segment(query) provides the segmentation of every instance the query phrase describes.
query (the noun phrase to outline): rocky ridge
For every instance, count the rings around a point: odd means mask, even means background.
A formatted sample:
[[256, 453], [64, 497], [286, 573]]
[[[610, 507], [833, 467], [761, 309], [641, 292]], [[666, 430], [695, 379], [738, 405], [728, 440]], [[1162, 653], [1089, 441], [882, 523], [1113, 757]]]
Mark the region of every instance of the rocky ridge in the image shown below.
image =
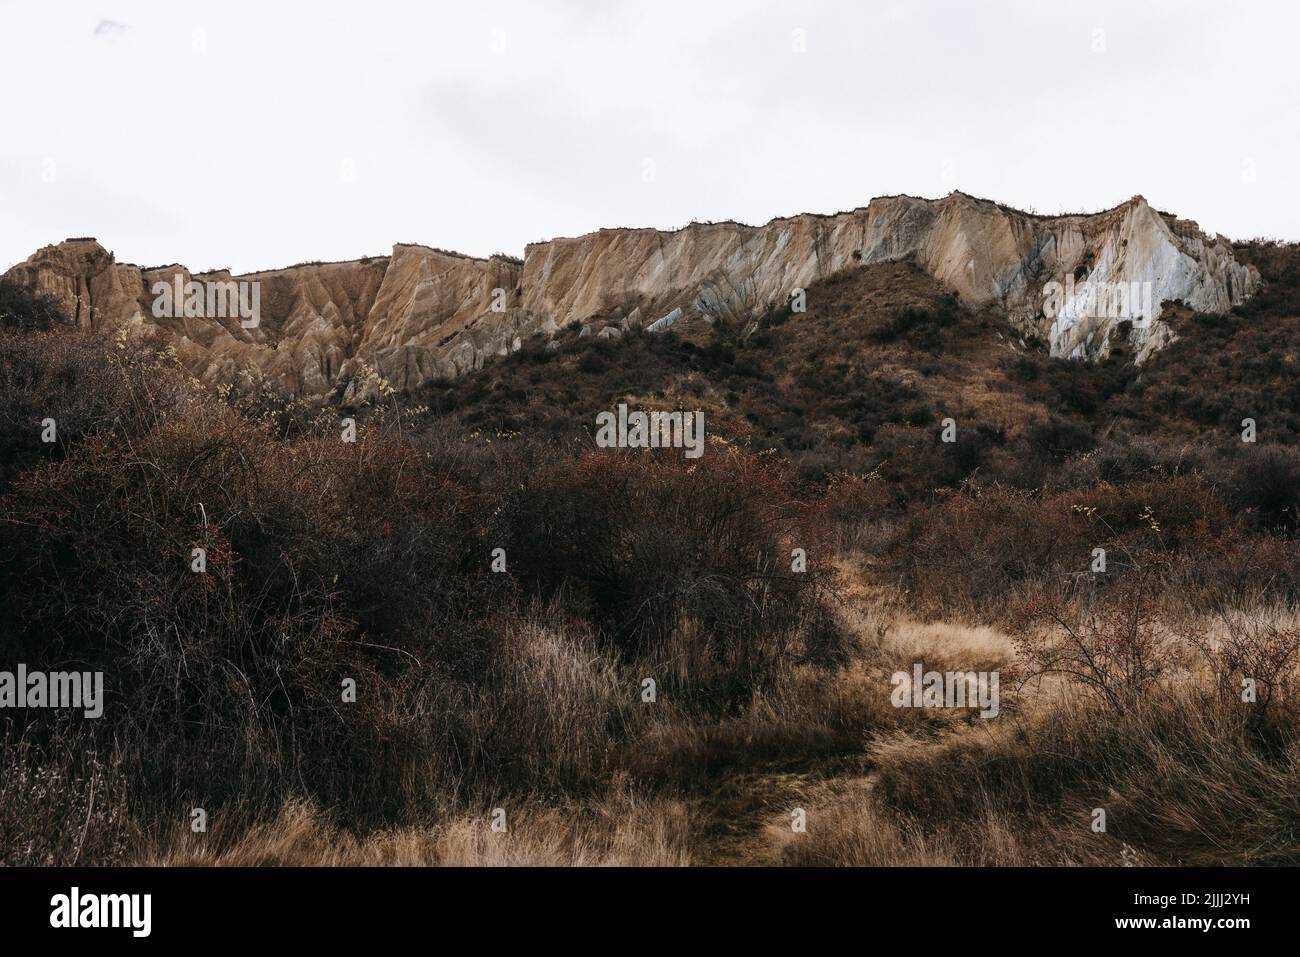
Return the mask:
[[[482, 259], [411, 244], [397, 244], [390, 255], [340, 263], [313, 263], [235, 276], [224, 270], [195, 274], [179, 264], [146, 269], [118, 261], [94, 239], [72, 239], [43, 248], [4, 276], [57, 296], [80, 327], [109, 333], [161, 334], [191, 371], [208, 382], [270, 378], [302, 397], [364, 398], [388, 384], [402, 390], [481, 367], [486, 358], [518, 350], [527, 337], [597, 320], [659, 332], [680, 322], [748, 324], [823, 278], [876, 263], [909, 259], [975, 307], [1002, 308], [1024, 337], [1044, 341], [1054, 355], [1091, 359], [1106, 355], [1121, 335], [1141, 361], [1173, 338], [1161, 304], [1174, 300], [1201, 312], [1223, 311], [1246, 300], [1260, 284], [1257, 271], [1236, 261], [1226, 238], [1205, 236], [1195, 223], [1155, 210], [1140, 195], [1104, 213], [1042, 217], [955, 192], [937, 201], [893, 195], [836, 215], [801, 214], [754, 227], [732, 222], [692, 224], [679, 230], [611, 229], [529, 245], [522, 260], [501, 256]], [[238, 318], [154, 317], [155, 283], [259, 282], [260, 322], [244, 329]], [[1151, 316], [1089, 308], [1081, 289], [1147, 284]], [[1054, 282], [1075, 294], [1062, 310], [1045, 307], [1045, 291]]]

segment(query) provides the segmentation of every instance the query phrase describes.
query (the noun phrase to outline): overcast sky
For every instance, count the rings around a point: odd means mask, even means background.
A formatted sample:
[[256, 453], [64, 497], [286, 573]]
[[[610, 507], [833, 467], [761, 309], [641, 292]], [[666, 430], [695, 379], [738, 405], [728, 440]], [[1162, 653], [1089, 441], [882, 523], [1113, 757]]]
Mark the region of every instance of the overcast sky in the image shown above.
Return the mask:
[[526, 242], [611, 226], [679, 227], [694, 219], [760, 223], [780, 214], [848, 210], [882, 194], [943, 195], [955, 189], [1041, 212], [1101, 209], [1141, 192], [1154, 204], [1233, 237], [1300, 238], [1300, 54], [1300, 5], [1293, 2], [1003, 2], [639, 0], [419, 3], [159, 2], [0, 0], [0, 269], [65, 236], [95, 235], [124, 262], [252, 269], [389, 252], [394, 242], [418, 242], [479, 255], [500, 251], [521, 255]]

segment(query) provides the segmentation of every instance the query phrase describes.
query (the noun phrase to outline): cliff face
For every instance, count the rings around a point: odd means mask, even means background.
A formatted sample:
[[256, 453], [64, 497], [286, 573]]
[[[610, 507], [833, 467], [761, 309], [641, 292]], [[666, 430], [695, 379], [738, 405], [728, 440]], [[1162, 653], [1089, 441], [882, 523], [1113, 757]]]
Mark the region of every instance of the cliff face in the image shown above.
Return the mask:
[[[1116, 335], [1128, 335], [1140, 360], [1171, 339], [1170, 329], [1158, 319], [1162, 302], [1176, 299], [1199, 311], [1222, 311], [1246, 299], [1260, 282], [1254, 270], [1235, 261], [1227, 241], [1203, 235], [1195, 224], [1155, 211], [1140, 196], [1099, 214], [1041, 217], [956, 193], [939, 200], [889, 196], [836, 216], [801, 215], [754, 227], [734, 223], [694, 224], [681, 230], [613, 229], [528, 246], [523, 262], [499, 256], [484, 260], [413, 245], [397, 245], [390, 256], [232, 276], [227, 271], [193, 275], [179, 265], [146, 270], [118, 262], [94, 240], [71, 240], [44, 248], [5, 276], [56, 295], [79, 326], [100, 331], [158, 331], [173, 343], [186, 366], [207, 381], [228, 381], [240, 375], [273, 378], [303, 396], [339, 395], [352, 400], [374, 393], [381, 378], [400, 390], [479, 367], [487, 356], [510, 353], [529, 335], [596, 318], [621, 318], [662, 329], [676, 320], [745, 323], [830, 275], [884, 261], [911, 259], [973, 306], [996, 305], [1025, 333], [1046, 341], [1055, 355], [1089, 358], [1106, 355]], [[173, 283], [257, 282], [260, 290], [260, 322], [246, 329], [237, 316], [154, 316], [154, 283]], [[1134, 296], [1110, 307], [1094, 293], [1118, 287]]]
[[[417, 246], [396, 246], [356, 343], [357, 366], [365, 362], [396, 389], [410, 388], [439, 377], [453, 377], [480, 366], [486, 356], [504, 354], [519, 347], [515, 340], [526, 333], [527, 323], [519, 307], [522, 264], [503, 257], [480, 260]], [[343, 376], [353, 390], [368, 390], [368, 376], [351, 366]]]
[[[253, 380], [274, 379], [296, 394], [315, 398], [336, 392], [351, 398], [374, 392], [381, 377], [400, 389], [459, 374], [514, 346], [520, 264], [504, 258], [481, 260], [410, 245], [395, 246], [393, 255], [350, 262], [299, 265], [285, 269], [232, 276], [227, 270], [196, 274], [179, 265], [147, 269], [119, 263], [94, 240], [79, 239], [44, 248], [5, 276], [57, 296], [79, 327], [104, 332], [160, 333], [173, 345], [188, 369], [207, 382], [232, 381], [243, 374]], [[186, 316], [179, 306], [169, 315], [155, 316], [155, 283], [173, 284], [180, 283], [258, 283], [260, 309], [256, 326], [246, 327], [238, 314]]]
[[[1026, 335], [1039, 335], [1057, 356], [1096, 357], [1108, 353], [1111, 335], [1123, 319], [1133, 319], [1132, 342], [1141, 358], [1169, 340], [1169, 330], [1158, 321], [1160, 303], [1177, 299], [1200, 311], [1224, 310], [1246, 299], [1259, 283], [1255, 271], [1234, 261], [1228, 242], [1203, 236], [1196, 225], [1156, 212], [1139, 196], [1112, 210], [1092, 215], [1038, 217], [956, 193], [935, 202], [903, 196], [878, 198], [865, 208], [826, 217], [810, 215], [775, 220], [759, 228], [733, 224], [698, 224], [670, 233], [647, 230], [609, 230], [527, 247], [523, 279], [525, 311], [560, 323], [639, 307], [650, 321], [678, 308], [716, 320], [744, 320], [788, 299], [792, 292], [841, 271], [879, 262], [910, 258], [973, 306], [998, 303]], [[1153, 316], [1135, 316], [1136, 308], [1089, 307], [1086, 284], [1103, 289], [1149, 282]], [[1050, 282], [1076, 283], [1074, 298], [1044, 312], [1045, 289]]]

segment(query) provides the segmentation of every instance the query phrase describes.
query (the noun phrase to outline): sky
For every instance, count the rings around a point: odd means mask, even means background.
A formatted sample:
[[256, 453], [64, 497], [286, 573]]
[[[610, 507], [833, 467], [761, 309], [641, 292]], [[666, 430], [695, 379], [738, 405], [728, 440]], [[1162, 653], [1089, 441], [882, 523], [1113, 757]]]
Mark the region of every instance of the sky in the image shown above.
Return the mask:
[[1153, 204], [1231, 237], [1300, 239], [1300, 57], [1294, 51], [1300, 8], [1295, 2], [1001, 2], [909, 0], [570, 0], [340, 3], [0, 0], [0, 270], [67, 236], [95, 236], [124, 262], [251, 270], [388, 253], [396, 242], [416, 242], [477, 255], [522, 254], [525, 243], [615, 226], [679, 227], [698, 219], [763, 223], [776, 216], [852, 209], [881, 194], [941, 196], [955, 189], [1043, 213], [1099, 210], [1141, 193]]

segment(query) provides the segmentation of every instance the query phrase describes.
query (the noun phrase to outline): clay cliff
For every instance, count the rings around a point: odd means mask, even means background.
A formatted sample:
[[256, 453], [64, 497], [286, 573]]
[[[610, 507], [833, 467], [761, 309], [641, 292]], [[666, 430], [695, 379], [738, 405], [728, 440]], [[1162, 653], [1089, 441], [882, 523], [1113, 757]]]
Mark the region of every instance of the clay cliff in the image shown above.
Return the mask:
[[[899, 196], [877, 198], [864, 208], [829, 216], [804, 214], [753, 227], [735, 223], [696, 223], [675, 231], [612, 229], [527, 246], [523, 261], [501, 256], [480, 259], [416, 245], [396, 245], [390, 256], [337, 263], [315, 263], [233, 277], [225, 271], [194, 274], [177, 265], [146, 269], [119, 262], [93, 239], [75, 239], [43, 248], [4, 276], [56, 295], [79, 326], [97, 331], [162, 334], [194, 373], [207, 381], [272, 378], [300, 396], [354, 399], [374, 394], [384, 380], [398, 390], [457, 375], [518, 348], [526, 337], [601, 318], [659, 331], [679, 322], [746, 324], [822, 278], [884, 261], [911, 260], [973, 306], [1001, 308], [1024, 335], [1044, 341], [1054, 355], [1089, 358], [1107, 355], [1117, 334], [1127, 336], [1140, 361], [1173, 335], [1160, 318], [1162, 303], [1175, 300], [1201, 312], [1223, 311], [1245, 300], [1259, 285], [1258, 273], [1235, 261], [1228, 241], [1204, 235], [1195, 224], [1155, 210], [1140, 196], [1096, 215], [1038, 216], [955, 192], [938, 201]], [[179, 274], [182, 282], [258, 282], [261, 316], [253, 329], [235, 317], [155, 316], [155, 283], [173, 283]], [[1085, 290], [1133, 284], [1132, 311], [1089, 307]], [[1140, 312], [1138, 289], [1145, 289], [1150, 315]], [[1066, 294], [1053, 302], [1046, 292], [1054, 282]]]

